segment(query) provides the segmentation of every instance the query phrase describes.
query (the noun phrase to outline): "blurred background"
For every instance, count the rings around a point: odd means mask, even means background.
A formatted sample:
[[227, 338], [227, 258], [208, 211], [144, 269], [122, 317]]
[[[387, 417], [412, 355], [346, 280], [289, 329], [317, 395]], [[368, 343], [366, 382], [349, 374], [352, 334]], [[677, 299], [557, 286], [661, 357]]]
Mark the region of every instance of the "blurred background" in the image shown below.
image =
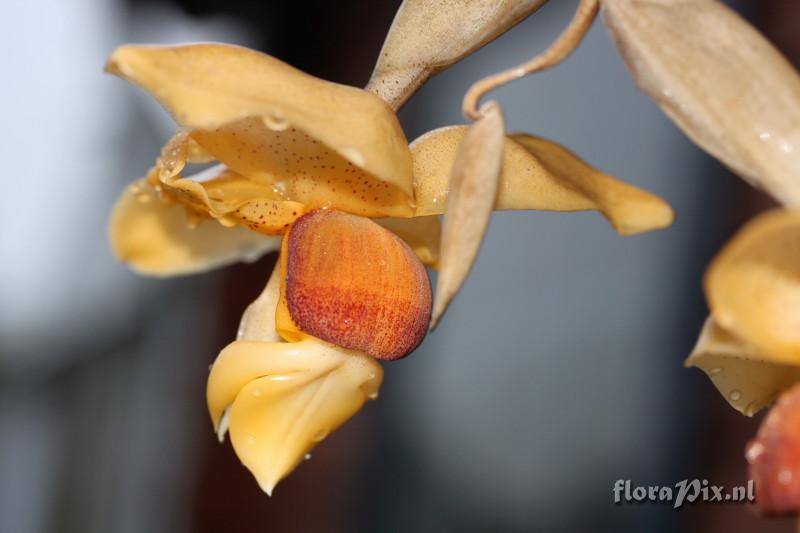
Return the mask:
[[[763, 521], [746, 505], [694, 504], [676, 512], [667, 504], [613, 505], [612, 487], [618, 478], [645, 485], [670, 485], [688, 477], [730, 486], [746, 482], [743, 448], [758, 424], [734, 412], [699, 371], [681, 368], [706, 315], [700, 282], [704, 266], [737, 227], [769, 202], [691, 144], [634, 85], [600, 22], [574, 55], [560, 67], [512, 84], [494, 95], [505, 107], [509, 129], [528, 131], [564, 143], [596, 167], [668, 199], [679, 215], [671, 230], [620, 238], [597, 213], [496, 213], [475, 270], [444, 321], [411, 358], [387, 365], [381, 397], [328, 439], [268, 499], [238, 461], [229, 444], [216, 443], [203, 398], [209, 363], [234, 336], [241, 311], [260, 291], [277, 257], [200, 276], [169, 280], [140, 279], [111, 257], [104, 226], [113, 201], [127, 183], [144, 173], [175, 128], [161, 108], [141, 92], [101, 72], [105, 58], [115, 46], [127, 42], [225, 41], [260, 49], [324, 79], [364, 86], [399, 1], [254, 2], [242, 0], [3, 0], [0, 30], [5, 80], [0, 86], [6, 126], [0, 132], [6, 195], [0, 227], [4, 256], [0, 264], [0, 527], [3, 533], [75, 532], [142, 533], [293, 531], [556, 531], [794, 531], [794, 520]], [[409, 140], [435, 127], [461, 123], [460, 99], [472, 80], [524, 60], [546, 47], [571, 18], [576, 1], [552, 2], [489, 46], [431, 80], [400, 114]], [[733, 3], [796, 64], [800, 58], [800, 5], [790, 0]]]

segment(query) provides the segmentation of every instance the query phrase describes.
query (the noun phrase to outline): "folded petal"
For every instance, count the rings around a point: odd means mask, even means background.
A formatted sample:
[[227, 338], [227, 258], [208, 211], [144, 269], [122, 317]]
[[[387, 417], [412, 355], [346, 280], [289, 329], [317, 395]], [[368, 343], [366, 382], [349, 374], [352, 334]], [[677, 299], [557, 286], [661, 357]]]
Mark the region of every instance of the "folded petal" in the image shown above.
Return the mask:
[[710, 316], [706, 321], [695, 348], [685, 362], [685, 366], [699, 368], [705, 372], [722, 395], [735, 409], [750, 417], [762, 408], [771, 404], [784, 391], [800, 380], [800, 366], [790, 365], [773, 362], [755, 347], [718, 325]]
[[114, 52], [107, 65], [107, 70], [147, 90], [160, 102], [203, 148], [228, 167], [249, 178], [269, 183], [286, 199], [315, 207], [330, 206], [355, 210], [359, 205], [367, 216], [410, 216], [413, 196], [411, 162], [406, 140], [396, 116], [382, 100], [369, 92], [317, 79], [267, 55], [240, 47], [218, 44], [197, 44], [168, 47], [122, 46]]
[[493, 100], [481, 108], [481, 117], [468, 129], [459, 146], [450, 176], [442, 235], [441, 266], [437, 282], [430, 328], [434, 328], [465, 280], [477, 256], [495, 206], [504, 152], [504, 119], [499, 105]]
[[713, 317], [718, 324], [759, 349], [765, 359], [774, 362], [800, 365], [800, 211], [774, 210], [756, 217], [744, 226], [713, 260], [705, 276], [705, 291]]
[[[672, 224], [674, 214], [669, 205], [656, 196], [619, 181], [593, 168], [557, 143], [526, 134], [506, 135], [503, 165], [495, 208], [499, 210], [513, 210], [530, 209], [560, 211], [575, 211], [598, 209], [619, 233], [627, 235], [663, 228]], [[466, 126], [453, 126], [432, 131], [415, 140], [411, 145], [415, 178], [415, 195], [418, 215], [438, 214], [443, 212], [448, 193], [448, 180], [457, 149], [467, 130]]]
[[429, 77], [465, 57], [489, 42], [522, 20], [544, 4], [547, 0], [499, 0], [488, 2], [477, 2], [473, 0], [405, 0], [398, 10], [383, 46], [367, 89], [379, 95], [395, 109], [400, 108], [405, 102]]
[[278, 249], [281, 243], [278, 238], [264, 236], [241, 227], [224, 227], [216, 221], [204, 218], [189, 218], [185, 208], [179, 205], [169, 205], [163, 202], [154, 188], [143, 179], [126, 188], [116, 204], [111, 215], [109, 234], [114, 253], [122, 261], [128, 263], [133, 270], [146, 275], [164, 276], [197, 273], [240, 261], [253, 261], [264, 254]]
[[223, 350], [212, 369], [207, 388], [209, 407], [216, 426], [219, 422], [222, 411], [230, 402], [229, 427], [233, 447], [243, 464], [252, 472], [262, 489], [270, 495], [276, 483], [294, 469], [314, 446], [358, 411], [365, 401], [376, 397], [383, 375], [380, 365], [366, 355], [343, 350], [313, 338], [297, 343], [279, 343], [255, 341], [236, 341]]

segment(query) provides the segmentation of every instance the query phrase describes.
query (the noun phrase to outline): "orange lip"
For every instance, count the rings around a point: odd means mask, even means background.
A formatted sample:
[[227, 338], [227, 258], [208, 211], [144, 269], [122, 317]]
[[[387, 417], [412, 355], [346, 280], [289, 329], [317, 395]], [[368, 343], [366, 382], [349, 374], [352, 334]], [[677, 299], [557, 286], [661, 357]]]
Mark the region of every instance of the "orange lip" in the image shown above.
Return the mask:
[[284, 238], [282, 267], [284, 288], [277, 316], [277, 328], [282, 334], [297, 337], [294, 333], [302, 332], [345, 348], [360, 351], [378, 359], [393, 360], [406, 356], [417, 347], [426, 334], [431, 312], [431, 287], [426, 271], [411, 249], [398, 237], [369, 219], [331, 210], [315, 210], [299, 218]]

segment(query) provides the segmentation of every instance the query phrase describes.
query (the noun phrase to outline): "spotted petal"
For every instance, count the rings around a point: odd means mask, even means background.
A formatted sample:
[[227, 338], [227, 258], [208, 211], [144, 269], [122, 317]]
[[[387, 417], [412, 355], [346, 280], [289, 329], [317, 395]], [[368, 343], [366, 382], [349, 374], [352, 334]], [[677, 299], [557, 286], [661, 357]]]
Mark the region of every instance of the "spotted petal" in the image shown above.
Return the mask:
[[248, 178], [271, 186], [287, 200], [300, 202], [310, 207], [334, 207], [367, 216], [410, 216], [413, 196], [411, 162], [405, 137], [395, 115], [383, 101], [366, 91], [317, 79], [267, 55], [240, 47], [218, 44], [198, 44], [168, 47], [125, 46], [116, 50], [107, 64], [107, 70], [138, 85], [152, 94], [206, 151], [230, 169]]

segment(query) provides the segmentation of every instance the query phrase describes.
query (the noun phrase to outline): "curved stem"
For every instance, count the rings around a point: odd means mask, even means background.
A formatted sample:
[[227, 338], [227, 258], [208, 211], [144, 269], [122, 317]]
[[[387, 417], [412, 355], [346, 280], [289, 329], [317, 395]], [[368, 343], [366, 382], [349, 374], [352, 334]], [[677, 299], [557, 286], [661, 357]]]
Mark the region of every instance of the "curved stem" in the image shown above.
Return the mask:
[[462, 106], [464, 116], [472, 120], [477, 120], [480, 116], [479, 106], [481, 98], [490, 91], [509, 82], [523, 77], [529, 74], [555, 66], [568, 56], [579, 44], [587, 32], [595, 18], [599, 9], [599, 0], [581, 0], [571, 22], [548, 49], [525, 63], [479, 80], [471, 86], [465, 95]]

